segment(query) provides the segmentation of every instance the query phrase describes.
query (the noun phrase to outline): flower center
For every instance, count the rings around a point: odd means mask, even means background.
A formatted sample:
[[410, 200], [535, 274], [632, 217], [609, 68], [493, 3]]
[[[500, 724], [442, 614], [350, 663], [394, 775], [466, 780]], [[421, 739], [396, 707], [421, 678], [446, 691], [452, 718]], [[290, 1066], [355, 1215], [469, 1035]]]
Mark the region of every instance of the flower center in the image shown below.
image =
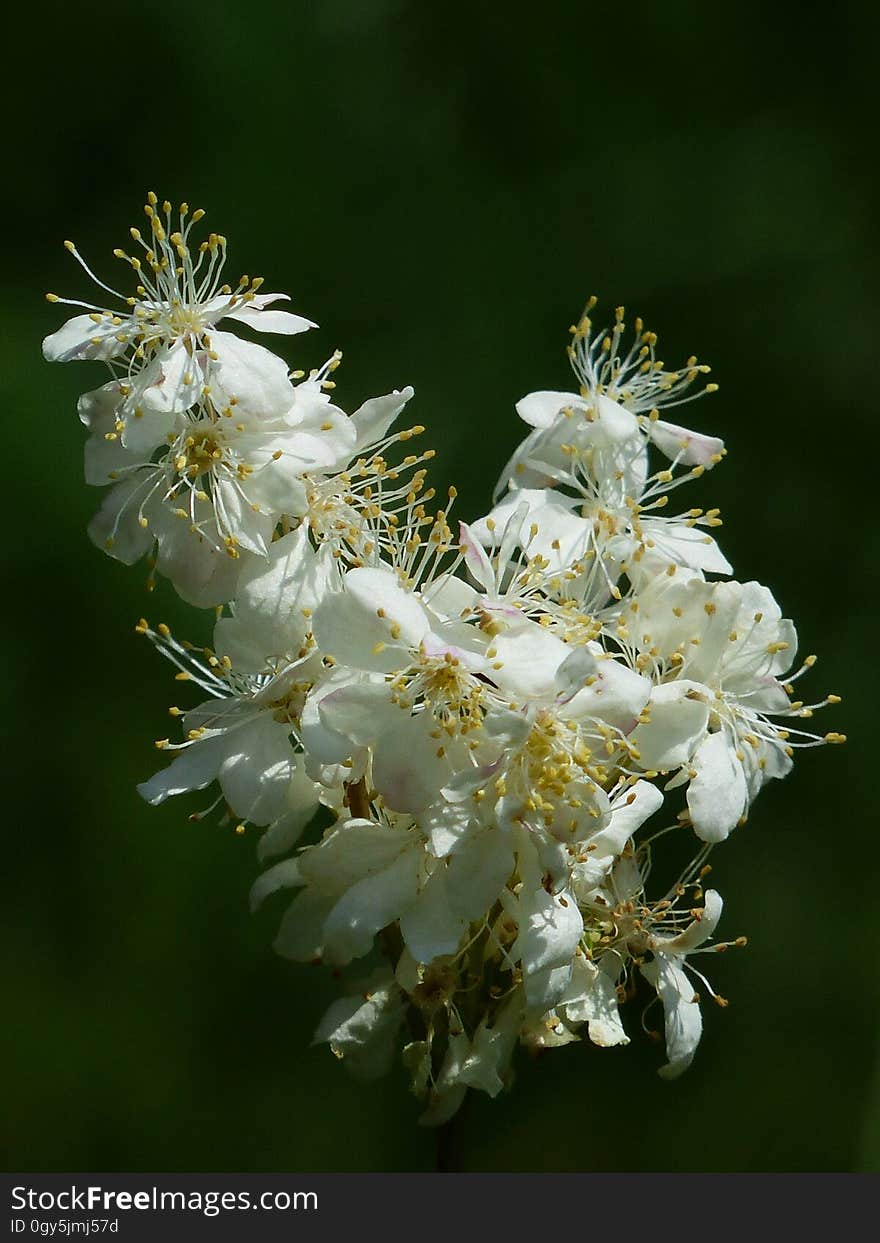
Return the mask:
[[213, 427], [192, 431], [184, 441], [182, 449], [175, 460], [175, 468], [180, 475], [193, 481], [206, 472], [215, 468], [224, 459], [224, 450], [218, 434]]
[[173, 298], [165, 314], [165, 323], [167, 336], [185, 338], [193, 335], [198, 336], [203, 332], [204, 326], [199, 307], [184, 304]]

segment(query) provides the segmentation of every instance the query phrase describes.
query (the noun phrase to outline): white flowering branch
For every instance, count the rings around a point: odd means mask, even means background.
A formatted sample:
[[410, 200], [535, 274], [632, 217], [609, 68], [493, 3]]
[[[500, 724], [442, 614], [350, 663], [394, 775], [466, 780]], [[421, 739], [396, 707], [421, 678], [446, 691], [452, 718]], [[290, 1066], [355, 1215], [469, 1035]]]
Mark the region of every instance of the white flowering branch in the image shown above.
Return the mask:
[[[449, 503], [434, 510], [425, 465], [433, 454], [408, 451], [423, 427], [391, 430], [413, 394], [409, 388], [372, 399], [350, 415], [330, 400], [339, 353], [308, 375], [229, 329], [296, 335], [314, 326], [247, 277], [223, 284], [227, 240], [216, 233], [197, 244], [192, 231], [203, 215], [148, 196], [146, 235], [132, 228], [132, 253], [114, 252], [134, 274], [134, 294], [118, 294], [92, 274], [72, 242], [67, 247], [118, 309], [56, 298], [81, 309], [43, 344], [47, 360], [101, 360], [111, 378], [80, 399], [88, 483], [109, 488], [89, 531], [96, 544], [128, 565], [145, 556], [188, 603], [219, 610], [210, 650], [178, 641], [165, 626], [137, 626], [200, 693], [196, 706], [170, 709], [183, 734], [157, 743], [173, 761], [139, 788], [149, 802], [214, 785], [224, 821], [261, 830], [258, 858], [273, 861], [252, 886], [254, 907], [278, 890], [295, 890], [274, 944], [287, 958], [361, 967], [315, 1034], [362, 1076], [385, 1072], [398, 1049], [431, 1124], [450, 1119], [471, 1087], [494, 1095], [510, 1082], [514, 1047], [555, 1048], [582, 1036], [603, 1048], [629, 1042], [618, 1006], [641, 991], [660, 998], [665, 1016], [666, 1078], [680, 1074], [694, 1057], [702, 1026], [698, 990], [724, 1005], [693, 959], [745, 941], [712, 942], [723, 906], [717, 890], [704, 888], [710, 851], [744, 821], [764, 782], [788, 774], [795, 749], [844, 739], [800, 728], [816, 707], [797, 700], [794, 684], [815, 658], [794, 667], [795, 632], [766, 586], [737, 582], [714, 536], [719, 511], [680, 507], [677, 490], [723, 460], [723, 442], [659, 416], [713, 390], [695, 357], [673, 372], [656, 358], [656, 336], [617, 308], [612, 329], [595, 331], [588, 311], [570, 333], [577, 392], [534, 391], [516, 406], [529, 431], [501, 475], [490, 512], [452, 533]], [[654, 889], [652, 866], [670, 834], [694, 842], [691, 863]], [[300, 838], [321, 806], [334, 817], [330, 829], [303, 846]]]

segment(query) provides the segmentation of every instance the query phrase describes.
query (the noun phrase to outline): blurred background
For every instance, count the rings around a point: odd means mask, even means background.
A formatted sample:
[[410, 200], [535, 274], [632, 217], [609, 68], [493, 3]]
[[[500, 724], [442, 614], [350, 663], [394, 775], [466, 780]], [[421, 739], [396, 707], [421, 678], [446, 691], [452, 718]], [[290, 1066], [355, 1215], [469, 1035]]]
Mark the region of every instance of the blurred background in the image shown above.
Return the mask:
[[662, 1052], [637, 1036], [620, 1051], [575, 1045], [536, 1060], [521, 1055], [513, 1094], [476, 1100], [459, 1133], [460, 1163], [470, 1170], [851, 1170], [880, 1168], [876, 807], [868, 742], [877, 693], [877, 547], [874, 517], [876, 390], [878, 30], [876, 5], [845, 0], [815, 18], [803, 5], [704, 4], [691, 0], [598, 9], [583, 3], [367, 0], [216, 2], [161, 11], [23, 6], [7, 26], [2, 367], [7, 529], [3, 637], [6, 743], [4, 994], [5, 1168], [24, 1170], [416, 1170], [433, 1168], [434, 1144], [400, 1075], [362, 1087], [310, 1035], [336, 987], [324, 972], [280, 961], [270, 949], [280, 905], [251, 918], [246, 893], [257, 871], [254, 840], [185, 816], [206, 798], [148, 810], [133, 789], [159, 762], [152, 745], [180, 688], [132, 626], [144, 611], [203, 640], [209, 619], [177, 605], [169, 588], [146, 600], [144, 567], [127, 570], [94, 550], [83, 530], [100, 497], [82, 484], [77, 394], [104, 381], [98, 364], [45, 365], [39, 342], [63, 317], [42, 292], [92, 298], [87, 280], [60, 245], [70, 236], [106, 279], [149, 190], [208, 209], [208, 225], [229, 236], [233, 271], [259, 272], [322, 328], [290, 342], [290, 361], [307, 367], [344, 348], [336, 395], [344, 407], [409, 382], [438, 454], [436, 482], [457, 482], [461, 517], [485, 512], [489, 487], [522, 431], [512, 407], [530, 389], [568, 387], [567, 330], [592, 292], [608, 313], [620, 302], [659, 331], [667, 363], [698, 353], [722, 388], [686, 420], [725, 438], [730, 457], [689, 492], [690, 504], [722, 506], [724, 545], [740, 578], [766, 581], [798, 625], [803, 651], [821, 654], [808, 690], [845, 697], [819, 724], [849, 734], [849, 746], [801, 754], [792, 780], [765, 790], [751, 820], [712, 860], [726, 903], [723, 934], [749, 934], [750, 949], [718, 959], [712, 981], [732, 1005], [706, 1011], [706, 1035], [691, 1071], [673, 1085], [656, 1078]]

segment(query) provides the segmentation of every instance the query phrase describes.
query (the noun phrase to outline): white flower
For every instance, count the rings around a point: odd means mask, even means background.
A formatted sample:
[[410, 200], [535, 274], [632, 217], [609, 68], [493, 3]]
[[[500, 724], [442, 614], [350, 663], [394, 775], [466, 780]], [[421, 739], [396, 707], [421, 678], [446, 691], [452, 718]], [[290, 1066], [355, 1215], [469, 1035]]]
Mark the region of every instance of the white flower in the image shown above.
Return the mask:
[[[80, 399], [80, 417], [92, 433], [86, 446], [86, 480], [95, 485], [114, 483], [89, 531], [94, 541], [118, 560], [131, 564], [157, 544], [157, 567], [189, 602], [202, 606], [220, 603], [232, 594], [240, 566], [228, 564], [250, 554], [265, 556], [278, 522], [285, 517], [296, 519], [310, 516], [316, 482], [343, 470], [360, 447], [362, 431], [356, 415], [349, 417], [322, 392], [325, 376], [339, 359], [335, 355], [326, 366], [298, 386], [289, 385], [284, 407], [273, 417], [254, 414], [245, 401], [219, 409], [206, 397], [189, 410], [135, 422], [126, 444], [118, 417], [119, 382], [115, 381]], [[370, 406], [380, 405], [396, 415], [412, 391], [371, 400]]]
[[587, 612], [602, 607], [610, 597], [620, 598], [617, 581], [625, 571], [633, 580], [643, 559], [662, 564], [672, 562], [713, 573], [729, 574], [732, 569], [713, 538], [702, 529], [720, 525], [716, 510], [692, 509], [671, 517], [664, 513], [670, 491], [683, 481], [666, 468], [648, 476], [645, 443], [634, 415], [603, 396], [579, 414], [569, 405], [548, 428], [527, 440], [506, 496], [472, 528], [474, 537], [491, 549], [508, 539], [514, 515], [525, 509], [524, 519], [519, 519], [520, 546], [544, 565], [547, 590], [581, 601]]
[[216, 780], [226, 804], [243, 832], [248, 823], [268, 828], [260, 851], [263, 857], [290, 849], [319, 806], [320, 789], [305, 775], [302, 755], [295, 752], [291, 740], [298, 703], [310, 681], [309, 669], [296, 664], [255, 691], [249, 687], [234, 693], [218, 679], [217, 696], [224, 688], [227, 697], [209, 701], [180, 714], [186, 740], [178, 745], [162, 739], [160, 748], [178, 753], [171, 765], [137, 787], [144, 798], [156, 806], [169, 797], [204, 788]]
[[119, 250], [113, 252], [131, 266], [138, 282], [134, 297], [118, 293], [94, 276], [71, 241], [65, 245], [97, 284], [121, 303], [118, 311], [48, 295], [50, 300], [84, 307], [88, 313], [75, 316], [43, 342], [44, 357], [53, 362], [96, 358], [114, 364], [123, 384], [119, 416], [126, 429], [133, 418], [184, 410], [193, 404], [206, 385], [215, 385], [230, 398], [247, 399], [254, 408], [272, 402], [287, 380], [287, 366], [261, 347], [214, 329], [222, 318], [246, 324], [253, 329], [291, 335], [315, 326], [303, 317], [268, 307], [288, 295], [259, 293], [263, 279], [243, 276], [234, 289], [220, 280], [226, 259], [226, 238], [213, 233], [196, 248], [195, 258], [190, 247], [190, 230], [205, 214], [199, 210], [190, 215], [187, 204], [180, 205], [175, 229], [170, 202], [157, 209], [157, 196], [150, 194], [145, 208], [150, 236], [145, 240], [138, 229], [131, 229], [132, 238], [143, 253], [143, 259]]
[[[687, 803], [696, 834], [706, 841], [722, 841], [747, 812], [750, 804], [768, 779], [787, 775], [794, 745], [817, 745], [824, 739], [771, 721], [772, 716], [803, 717], [837, 697], [809, 706], [791, 700], [791, 682], [798, 674], [788, 676], [796, 646], [796, 633], [767, 588], [755, 583], [706, 583], [696, 574], [662, 575], [640, 595], [638, 612], [629, 627], [641, 653], [635, 663], [659, 681], [647, 707], [647, 719], [636, 728], [631, 739], [644, 768], [666, 773], [681, 769], [681, 779], [688, 782]], [[830, 734], [824, 740], [837, 741], [840, 735]]]
[[[543, 487], [541, 462], [562, 465], [562, 445], [572, 445], [578, 450], [600, 448], [608, 464], [608, 432], [619, 445], [637, 435], [653, 443], [676, 465], [690, 465], [695, 476], [716, 464], [725, 453], [723, 441], [659, 419], [659, 408], [678, 405], [718, 389], [711, 383], [697, 394], [682, 396], [709, 368], [691, 357], [680, 371], [669, 372], [656, 357], [657, 335], [644, 329], [641, 319], [635, 319], [635, 337], [626, 355], [621, 353], [621, 342], [626, 328], [623, 307], [616, 308], [614, 328], [594, 336], [589, 313], [596, 304], [593, 297], [579, 323], [571, 329], [573, 341], [567, 352], [580, 385], [579, 392], [535, 391], [516, 404], [521, 418], [535, 429], [517, 450], [502, 475], [495, 495], [511, 480], [524, 487]], [[622, 468], [630, 473], [644, 463], [644, 442], [641, 459], [634, 454]], [[604, 424], [605, 432], [598, 435], [590, 426], [595, 420]]]
[[416, 813], [433, 801], [455, 772], [467, 764], [470, 736], [480, 732], [491, 701], [489, 637], [475, 627], [448, 621], [433, 613], [418, 593], [404, 586], [394, 571], [377, 568], [359, 568], [346, 573], [343, 592], [325, 599], [314, 618], [314, 633], [321, 650], [352, 675], [321, 701], [319, 716], [325, 735], [324, 754], [333, 753], [331, 735], [341, 741], [334, 758], [342, 762], [358, 747], [373, 746], [372, 780], [390, 809]]
[[[622, 1043], [627, 1039], [615, 1021], [614, 979], [605, 972], [597, 972], [580, 951], [585, 922], [581, 911], [595, 905], [597, 890], [640, 826], [662, 803], [660, 792], [645, 782], [637, 782], [631, 789], [620, 789], [591, 834], [583, 836], [573, 851], [554, 868], [537, 834], [516, 829], [517, 871], [522, 887], [514, 894], [504, 891], [501, 902], [516, 922], [519, 933], [509, 955], [521, 964], [528, 1007], [539, 1014], [553, 1007], [562, 1007], [567, 1022], [591, 1022], [590, 1035], [594, 1043]], [[613, 977], [617, 974], [620, 964], [614, 964]]]
[[275, 946], [285, 956], [307, 960], [318, 957], [341, 966], [370, 952], [378, 932], [399, 920], [402, 937], [416, 962], [429, 963], [439, 957], [456, 953], [469, 922], [483, 914], [468, 902], [467, 887], [460, 883], [463, 864], [436, 860], [425, 847], [424, 838], [411, 827], [354, 818], [336, 825], [316, 846], [308, 848], [299, 859], [299, 874], [307, 888], [294, 900], [283, 919]]
[[515, 451], [500, 477], [495, 489], [495, 498], [509, 485], [519, 488], [541, 488], [552, 484], [555, 472], [566, 467], [572, 450], [587, 454], [593, 459], [595, 474], [613, 479], [618, 475], [623, 495], [640, 491], [647, 474], [647, 448], [638, 418], [630, 411], [610, 398], [597, 393], [580, 396], [573, 393], [542, 391], [528, 395], [517, 404], [517, 413], [534, 429]]
[[[423, 598], [437, 599], [429, 584], [423, 594], [407, 589], [391, 571], [365, 568], [348, 572], [343, 593], [326, 598], [315, 615], [314, 632], [321, 650], [353, 675], [337, 674], [337, 690], [322, 695], [313, 735], [311, 713], [308, 734], [326, 757], [341, 762], [362, 746], [372, 748], [372, 781], [390, 809], [421, 815], [442, 855], [476, 815], [453, 804], [483, 802], [477, 819], [487, 824], [496, 806], [500, 824], [522, 821], [569, 843], [603, 814], [607, 801], [602, 789], [615, 748], [626, 754], [626, 733], [632, 730], [652, 688], [647, 680], [606, 656], [596, 644], [572, 649], [547, 628], [520, 616], [508, 627], [497, 620], [489, 630], [436, 614]], [[318, 723], [338, 741], [319, 740]]]
[[222, 797], [242, 828], [249, 823], [268, 829], [260, 841], [260, 857], [282, 853], [292, 846], [326, 794], [307, 774], [299, 739], [302, 704], [323, 669], [310, 637], [310, 617], [317, 602], [329, 588], [336, 572], [334, 559], [311, 549], [304, 529], [273, 543], [267, 561], [256, 561], [244, 572], [230, 617], [218, 620], [215, 637], [217, 653], [205, 653], [204, 659], [175, 641], [164, 625], [154, 632], [144, 621], [138, 626], [180, 670], [179, 678], [196, 683], [213, 698], [186, 712], [174, 709], [184, 728], [184, 741], [177, 745], [164, 738], [158, 745], [177, 754], [172, 764], [138, 787], [142, 796], [152, 803], [218, 782]]

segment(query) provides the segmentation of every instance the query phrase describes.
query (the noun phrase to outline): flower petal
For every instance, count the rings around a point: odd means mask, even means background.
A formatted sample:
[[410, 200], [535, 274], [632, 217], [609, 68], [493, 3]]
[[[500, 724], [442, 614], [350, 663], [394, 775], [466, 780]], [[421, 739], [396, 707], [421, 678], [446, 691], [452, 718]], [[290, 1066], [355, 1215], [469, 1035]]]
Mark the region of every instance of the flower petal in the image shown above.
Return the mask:
[[724, 840], [737, 824], [747, 807], [747, 788], [742, 764], [737, 757], [735, 746], [723, 732], [717, 732], [704, 740], [694, 754], [692, 763], [697, 775], [691, 779], [687, 792], [687, 802], [695, 833], [704, 841], [715, 843]]
[[646, 419], [643, 425], [648, 437], [669, 459], [690, 465], [698, 465], [710, 468], [714, 465], [718, 455], [723, 454], [725, 442], [719, 438], [705, 435], [666, 421]]
[[401, 853], [391, 865], [381, 871], [366, 877], [351, 887], [335, 905], [327, 918], [324, 928], [324, 952], [329, 961], [341, 966], [369, 952], [376, 933], [393, 921], [401, 918], [417, 898], [420, 863], [420, 850], [409, 849]]
[[211, 387], [219, 389], [224, 405], [234, 400], [246, 414], [261, 417], [283, 415], [294, 403], [293, 385], [289, 382], [287, 364], [262, 346], [242, 340], [233, 334], [214, 330], [210, 336], [210, 345], [217, 358], [211, 369], [210, 378]]
[[256, 331], [275, 333], [286, 335], [296, 335], [318, 326], [314, 322], [294, 313], [278, 310], [264, 310], [251, 304], [226, 313], [224, 318], [231, 319], [244, 323]]
[[281, 861], [264, 871], [253, 884], [250, 891], [250, 909], [253, 914], [270, 895], [283, 889], [294, 888], [304, 883], [299, 871], [298, 860], [294, 858], [289, 858]]
[[638, 725], [630, 739], [640, 755], [639, 763], [646, 770], [666, 771], [677, 768], [688, 761], [705, 733], [708, 724], [710, 692], [700, 684], [685, 679], [680, 681], [663, 684], [654, 689], [648, 702], [650, 719], [647, 723]]
[[127, 325], [113, 324], [113, 317], [108, 315], [99, 322], [95, 322], [90, 313], [73, 317], [64, 323], [60, 329], [46, 337], [42, 344], [44, 358], [48, 361], [66, 362], [76, 360], [109, 360], [127, 351], [128, 342], [117, 339]]
[[451, 904], [451, 891], [446, 865], [440, 864], [421, 888], [414, 902], [400, 917], [400, 929], [405, 943], [416, 962], [429, 963], [439, 957], [453, 953], [457, 950], [467, 925], [465, 918]]
[[350, 417], [357, 433], [356, 451], [360, 451], [384, 438], [392, 424], [396, 419], [406, 404], [414, 396], [414, 389], [407, 385], [403, 390], [366, 400]]
[[643, 964], [641, 972], [656, 989], [664, 1008], [667, 1063], [658, 1072], [663, 1078], [670, 1079], [678, 1077], [691, 1064], [702, 1033], [702, 1019], [694, 985], [676, 959], [658, 954], [652, 962]]

